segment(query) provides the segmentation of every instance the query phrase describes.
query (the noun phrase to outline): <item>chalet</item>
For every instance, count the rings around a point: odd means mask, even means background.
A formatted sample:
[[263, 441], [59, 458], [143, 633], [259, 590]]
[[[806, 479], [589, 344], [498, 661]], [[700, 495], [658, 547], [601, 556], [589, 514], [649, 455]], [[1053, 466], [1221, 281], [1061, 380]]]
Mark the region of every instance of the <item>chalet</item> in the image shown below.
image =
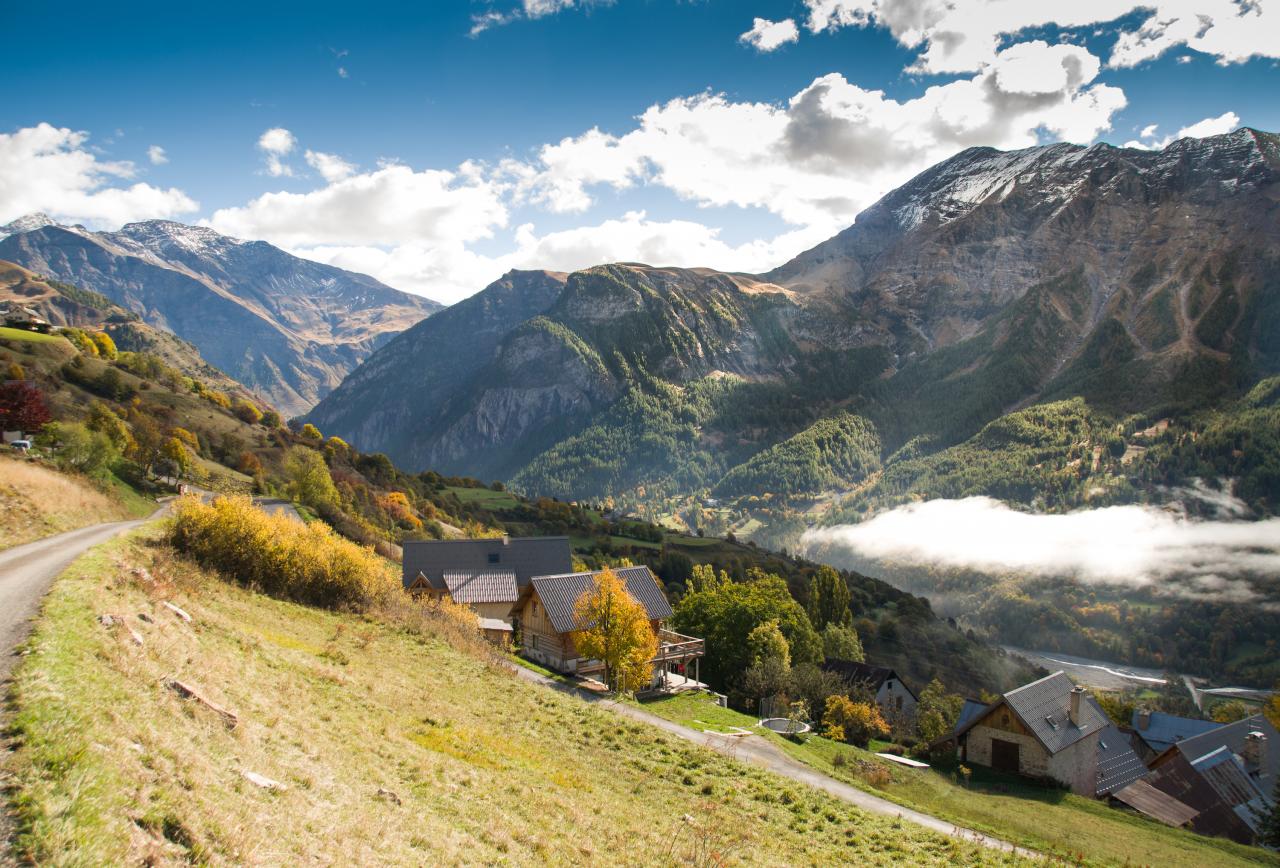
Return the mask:
[[990, 705], [980, 709], [970, 702], [962, 712], [962, 722], [952, 734], [934, 746], [953, 741], [962, 762], [1030, 778], [1056, 782], [1086, 797], [1109, 793], [1145, 776], [1146, 768], [1133, 751], [1127, 738], [1112, 724], [1097, 703], [1063, 673], [1059, 672], [1006, 693]]
[[[526, 588], [533, 576], [569, 573], [572, 569], [572, 557], [568, 536], [513, 538], [512, 537], [439, 541], [409, 541], [404, 544], [402, 582], [406, 590], [436, 596], [451, 596], [450, 581], [455, 588], [470, 584], [471, 580], [481, 576], [511, 576], [514, 580], [517, 590]], [[494, 582], [486, 579], [470, 592], [489, 594]], [[514, 595], [509, 602], [515, 603]]]
[[51, 329], [51, 324], [31, 308], [19, 305], [11, 304], [1, 315], [5, 326], [12, 328], [48, 333]]
[[1253, 843], [1258, 831], [1259, 816], [1270, 810], [1280, 767], [1276, 746], [1280, 741], [1280, 734], [1261, 714], [1232, 723], [1218, 726], [1208, 731], [1182, 739], [1169, 747], [1151, 762], [1151, 774], [1146, 780], [1152, 787], [1196, 812], [1190, 823], [1192, 829], [1202, 834], [1226, 837], [1241, 843]]
[[[576, 605], [581, 596], [593, 589], [599, 571], [537, 576], [523, 589], [514, 610], [513, 621], [519, 634], [524, 655], [566, 673], [589, 675], [602, 672], [604, 666], [599, 661], [582, 658], [577, 651], [574, 633], [581, 628], [576, 619]], [[658, 652], [653, 660], [655, 684], [668, 684], [674, 678], [681, 682], [689, 680], [686, 675], [690, 663], [694, 667], [691, 682], [698, 682], [699, 661], [704, 651], [703, 640], [681, 635], [664, 628], [665, 621], [674, 614], [659, 582], [646, 565], [615, 569], [629, 595], [644, 606], [652, 629], [658, 640]]]
[[909, 720], [914, 719], [918, 698], [894, 670], [860, 662], [837, 659], [828, 659], [821, 665], [824, 670], [838, 674], [850, 687], [865, 689], [873, 697], [887, 720]]

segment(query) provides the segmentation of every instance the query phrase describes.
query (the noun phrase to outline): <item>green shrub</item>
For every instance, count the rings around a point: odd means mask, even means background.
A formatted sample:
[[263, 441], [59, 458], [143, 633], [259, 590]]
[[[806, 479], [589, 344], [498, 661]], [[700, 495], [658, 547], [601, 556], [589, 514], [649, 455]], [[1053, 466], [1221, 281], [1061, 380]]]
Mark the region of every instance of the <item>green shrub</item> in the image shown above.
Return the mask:
[[321, 607], [365, 610], [400, 592], [400, 582], [373, 552], [337, 536], [323, 523], [304, 524], [284, 515], [268, 515], [244, 497], [221, 497], [206, 505], [194, 497], [179, 500], [169, 535], [175, 547], [205, 567], [219, 570], [238, 583], [257, 588], [270, 595]]

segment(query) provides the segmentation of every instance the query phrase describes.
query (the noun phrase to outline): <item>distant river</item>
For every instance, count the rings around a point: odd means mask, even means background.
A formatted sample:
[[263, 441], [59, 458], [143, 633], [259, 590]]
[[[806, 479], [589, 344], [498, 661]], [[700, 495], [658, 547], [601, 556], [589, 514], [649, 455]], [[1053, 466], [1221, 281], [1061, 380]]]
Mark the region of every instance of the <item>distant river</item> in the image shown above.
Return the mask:
[[1007, 652], [1020, 656], [1031, 663], [1052, 671], [1063, 670], [1077, 682], [1092, 688], [1106, 690], [1116, 690], [1144, 686], [1156, 686], [1166, 683], [1165, 673], [1157, 670], [1126, 666], [1112, 662], [1096, 660], [1055, 652], [1039, 652], [1008, 646], [1002, 646]]

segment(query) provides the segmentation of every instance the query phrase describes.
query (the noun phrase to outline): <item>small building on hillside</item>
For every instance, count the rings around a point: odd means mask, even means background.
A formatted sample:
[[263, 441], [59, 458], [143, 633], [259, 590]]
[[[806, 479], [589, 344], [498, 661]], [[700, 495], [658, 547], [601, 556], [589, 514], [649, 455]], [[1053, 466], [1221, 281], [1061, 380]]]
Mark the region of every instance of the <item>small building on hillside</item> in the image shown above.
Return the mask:
[[6, 327], [46, 333], [51, 331], [51, 324], [39, 315], [34, 309], [19, 304], [11, 304], [0, 315]]
[[821, 668], [837, 675], [852, 688], [864, 689], [874, 698], [887, 721], [914, 719], [918, 698], [893, 669], [860, 662], [832, 658], [822, 663]]
[[1135, 709], [1132, 715], [1130, 725], [1133, 735], [1133, 746], [1145, 762], [1149, 763], [1175, 744], [1185, 739], [1203, 734], [1221, 727], [1221, 723], [1184, 717], [1142, 709]]
[[572, 571], [572, 556], [568, 536], [513, 538], [505, 536], [498, 538], [471, 539], [438, 541], [408, 541], [403, 546], [402, 585], [411, 592], [437, 596], [450, 595], [445, 576], [452, 575], [455, 585], [465, 583], [468, 577], [487, 575], [513, 575], [518, 589], [526, 588], [533, 576], [562, 574]]
[[[514, 610], [513, 619], [525, 656], [563, 672], [574, 674], [593, 675], [603, 671], [600, 661], [582, 658], [577, 649], [574, 635], [581, 627], [576, 620], [576, 607], [579, 599], [594, 588], [599, 571], [537, 576], [523, 589]], [[659, 648], [653, 660], [655, 684], [668, 683], [674, 676], [681, 680], [698, 681], [700, 660], [704, 651], [703, 640], [666, 630], [665, 623], [673, 613], [661, 585], [647, 566], [619, 568], [614, 571], [624, 584], [629, 595], [644, 607]]]
[[[971, 719], [946, 740], [954, 740], [962, 762], [1039, 780], [1055, 782], [1080, 795], [1095, 796], [1099, 787], [1099, 754], [1106, 740], [1106, 754], [1121, 753], [1121, 747], [1131, 753], [1126, 740], [1116, 735], [1104, 740], [1104, 732], [1115, 729], [1101, 709], [1083, 689], [1075, 686], [1063, 672], [1057, 672], [1005, 694], [984, 710], [971, 713]], [[1118, 760], [1113, 757], [1108, 760], [1113, 766]], [[1122, 779], [1117, 774], [1111, 784]]]

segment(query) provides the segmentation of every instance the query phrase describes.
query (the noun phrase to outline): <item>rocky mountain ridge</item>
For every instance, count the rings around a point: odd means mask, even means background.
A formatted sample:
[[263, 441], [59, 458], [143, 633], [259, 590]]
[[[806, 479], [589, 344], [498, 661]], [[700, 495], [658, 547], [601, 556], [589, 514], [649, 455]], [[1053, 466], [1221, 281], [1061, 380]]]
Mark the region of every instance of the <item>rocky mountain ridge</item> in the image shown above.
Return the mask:
[[1280, 146], [1274, 135], [1246, 129], [1225, 136], [1180, 140], [1161, 151], [1054, 145], [1009, 153], [971, 148], [919, 175], [864, 212], [848, 230], [760, 276], [626, 264], [599, 266], [543, 283], [537, 304], [521, 312], [498, 302], [526, 277], [514, 272], [469, 300], [468, 374], [455, 382], [431, 373], [455, 364], [444, 319], [423, 322], [377, 352], [309, 416], [323, 428], [412, 465], [512, 479], [529, 490], [569, 497], [615, 497], [631, 503], [712, 489], [732, 468], [833, 414], [849, 410], [871, 421], [886, 458], [909, 441], [933, 451], [964, 440], [995, 418], [1035, 402], [1080, 395], [1107, 412], [1128, 413], [1159, 405], [1211, 403], [1280, 368]]
[[193, 343], [210, 362], [262, 394], [289, 415], [306, 411], [387, 339], [441, 308], [438, 303], [393, 289], [367, 276], [296, 257], [267, 243], [230, 238], [211, 229], [159, 220], [128, 224], [114, 233], [58, 225], [43, 215], [29, 215], [0, 229], [0, 257], [52, 278], [98, 292], [152, 324]]

